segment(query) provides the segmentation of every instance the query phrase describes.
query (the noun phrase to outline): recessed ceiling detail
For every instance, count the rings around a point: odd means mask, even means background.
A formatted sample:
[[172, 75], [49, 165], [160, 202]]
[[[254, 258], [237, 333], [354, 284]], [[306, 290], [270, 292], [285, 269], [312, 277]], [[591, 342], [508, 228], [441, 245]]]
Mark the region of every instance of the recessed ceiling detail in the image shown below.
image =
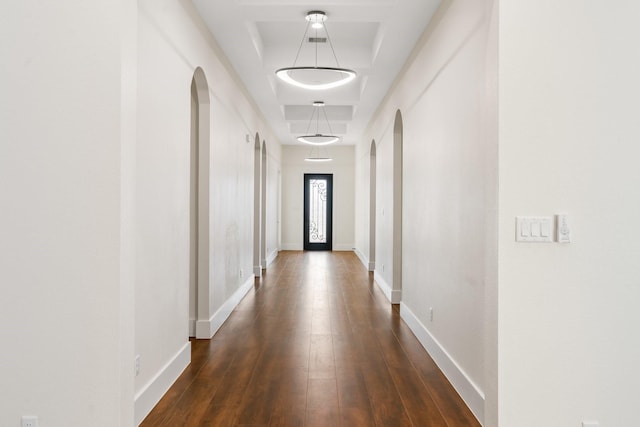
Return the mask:
[[[340, 145], [353, 144], [360, 140], [369, 122], [442, 0], [304, 0], [191, 0], [202, 17], [213, 37], [262, 113], [280, 144], [300, 144], [296, 137], [307, 134], [308, 123], [313, 109], [312, 102], [321, 98], [326, 104], [324, 108], [331, 127], [331, 133], [322, 119], [319, 124], [320, 132], [341, 137]], [[350, 84], [324, 91], [308, 91], [285, 83], [275, 75], [276, 70], [293, 64], [296, 53], [302, 44], [297, 65], [315, 64], [317, 51], [317, 65], [354, 69], [359, 75]], [[323, 28], [313, 29], [304, 16], [320, 7], [324, 8], [327, 18], [323, 23]], [[333, 51], [340, 61], [340, 65], [336, 64]], [[308, 25], [307, 35], [303, 36]]]

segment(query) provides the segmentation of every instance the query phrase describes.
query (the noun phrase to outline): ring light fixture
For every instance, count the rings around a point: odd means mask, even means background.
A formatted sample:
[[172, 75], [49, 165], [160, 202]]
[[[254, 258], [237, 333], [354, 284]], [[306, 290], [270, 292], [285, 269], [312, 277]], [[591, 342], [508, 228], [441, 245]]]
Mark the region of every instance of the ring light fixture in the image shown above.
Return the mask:
[[[354, 80], [357, 74], [354, 70], [340, 67], [334, 48], [325, 23], [327, 16], [324, 11], [309, 11], [306, 16], [307, 25], [293, 64], [291, 67], [287, 67], [276, 70], [276, 76], [286, 83], [298, 87], [309, 90], [325, 90], [341, 86]], [[315, 31], [315, 64], [312, 66], [296, 66], [302, 47], [307, 39], [307, 35], [310, 27]], [[336, 65], [336, 67], [326, 66], [318, 66], [318, 31], [324, 29], [327, 40], [331, 48]]]
[[[333, 133], [325, 110], [324, 109], [325, 103], [322, 101], [314, 101], [313, 103], [314, 109], [310, 118], [306, 135], [298, 136], [297, 140], [304, 143], [318, 146], [325, 145], [329, 145], [340, 141], [339, 137], [332, 134]], [[322, 110], [326, 123], [330, 133], [326, 134], [321, 133], [319, 129], [320, 110]], [[308, 132], [315, 118], [316, 125], [316, 131], [314, 134]]]

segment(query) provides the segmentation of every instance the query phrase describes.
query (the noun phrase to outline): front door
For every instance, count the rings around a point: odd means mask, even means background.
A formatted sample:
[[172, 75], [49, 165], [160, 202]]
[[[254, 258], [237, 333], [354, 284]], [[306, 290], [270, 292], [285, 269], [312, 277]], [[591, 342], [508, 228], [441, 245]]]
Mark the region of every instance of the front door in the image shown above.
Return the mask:
[[332, 250], [332, 174], [304, 174], [304, 250]]

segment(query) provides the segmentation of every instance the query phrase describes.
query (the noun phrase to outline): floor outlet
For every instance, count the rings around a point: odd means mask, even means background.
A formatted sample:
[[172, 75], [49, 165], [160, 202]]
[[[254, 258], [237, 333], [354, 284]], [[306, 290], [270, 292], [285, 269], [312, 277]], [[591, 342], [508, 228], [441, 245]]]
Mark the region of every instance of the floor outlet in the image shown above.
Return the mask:
[[21, 427], [38, 427], [38, 417], [36, 416], [22, 416], [21, 421]]

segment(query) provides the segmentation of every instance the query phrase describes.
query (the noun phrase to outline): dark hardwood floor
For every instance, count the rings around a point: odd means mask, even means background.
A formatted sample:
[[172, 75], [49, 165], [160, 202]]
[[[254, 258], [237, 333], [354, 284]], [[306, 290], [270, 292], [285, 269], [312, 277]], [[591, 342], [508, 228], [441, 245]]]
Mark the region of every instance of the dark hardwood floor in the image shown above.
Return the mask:
[[190, 365], [140, 426], [144, 427], [167, 426], [227, 426], [384, 427], [406, 426], [421, 427], [463, 427], [480, 425], [401, 319], [398, 308], [389, 304], [357, 257], [351, 252], [282, 252], [211, 340], [193, 340], [192, 345], [192, 361]]

